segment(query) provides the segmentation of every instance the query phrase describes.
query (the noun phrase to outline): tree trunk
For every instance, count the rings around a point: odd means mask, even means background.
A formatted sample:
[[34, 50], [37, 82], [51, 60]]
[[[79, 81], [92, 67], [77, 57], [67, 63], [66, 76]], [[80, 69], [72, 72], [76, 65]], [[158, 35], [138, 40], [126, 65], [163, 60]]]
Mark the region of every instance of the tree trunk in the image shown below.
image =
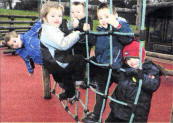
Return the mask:
[[12, 0], [8, 0], [9, 8], [10, 9], [12, 9]]

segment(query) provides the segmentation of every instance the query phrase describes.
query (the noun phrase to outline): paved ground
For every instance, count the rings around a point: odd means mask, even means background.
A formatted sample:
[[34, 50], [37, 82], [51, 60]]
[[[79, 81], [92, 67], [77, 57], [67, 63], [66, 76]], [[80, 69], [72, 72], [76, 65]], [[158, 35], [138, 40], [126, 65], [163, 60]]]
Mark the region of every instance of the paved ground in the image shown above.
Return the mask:
[[[0, 49], [0, 115], [0, 121], [3, 122], [75, 122], [64, 110], [58, 99], [53, 95], [51, 100], [45, 100], [43, 97], [43, 92], [41, 76], [41, 67], [37, 65], [34, 74], [31, 76], [29, 76], [24, 63], [19, 56], [3, 55]], [[156, 123], [170, 123], [171, 117], [171, 112], [173, 104], [173, 77], [169, 76], [168, 78], [161, 77], [161, 84], [158, 90], [153, 95], [151, 110], [149, 116], [149, 122]], [[88, 106], [91, 112], [95, 102], [95, 94], [89, 90], [89, 101]], [[79, 103], [79, 118], [82, 118], [83, 114], [83, 108]], [[105, 119], [109, 112], [109, 108], [108, 103], [106, 109], [103, 115], [103, 119]], [[81, 90], [81, 98], [84, 102], [85, 98], [85, 90]], [[161, 64], [165, 67], [171, 69], [173, 65], [165, 64]], [[115, 84], [110, 88], [111, 92], [115, 86]], [[59, 92], [61, 88], [57, 87], [57, 92]], [[74, 105], [69, 107], [74, 110]]]

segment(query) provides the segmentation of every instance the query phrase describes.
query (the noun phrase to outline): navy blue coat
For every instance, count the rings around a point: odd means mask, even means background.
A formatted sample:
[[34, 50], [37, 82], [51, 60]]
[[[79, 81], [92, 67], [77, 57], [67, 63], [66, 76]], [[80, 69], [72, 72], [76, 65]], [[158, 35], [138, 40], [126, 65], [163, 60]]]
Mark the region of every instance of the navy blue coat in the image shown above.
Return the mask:
[[[122, 65], [122, 50], [124, 45], [128, 44], [132, 41], [133, 37], [131, 36], [125, 36], [117, 35], [113, 35], [112, 46], [112, 54], [113, 62], [112, 60], [113, 66], [112, 64], [113, 69], [119, 69]], [[108, 35], [100, 35], [96, 36], [96, 42], [95, 53], [96, 61], [101, 64], [109, 64], [110, 62], [110, 41], [109, 43], [110, 36]], [[117, 29], [115, 28], [113, 28], [113, 31], [117, 32], [128, 33], [132, 33], [132, 31], [130, 27], [127, 22], [121, 21], [120, 20], [121, 27]], [[99, 27], [97, 27], [97, 31], [100, 32], [110, 31], [109, 30], [110, 26], [109, 25], [107, 29]]]
[[[148, 117], [153, 92], [155, 92], [158, 88], [160, 84], [160, 79], [161, 73], [159, 68], [151, 61], [145, 61], [142, 66], [143, 71], [142, 76], [142, 87], [138, 102], [135, 110], [134, 111], [135, 114], [134, 121], [139, 122], [146, 122]], [[121, 72], [118, 79], [118, 84], [116, 88], [112, 94], [112, 97], [116, 99], [124, 102], [129, 104], [133, 104], [135, 99], [138, 87], [138, 81], [139, 81], [136, 77], [132, 75], [128, 76], [123, 72]], [[111, 110], [113, 113], [115, 118], [118, 118], [127, 121], [129, 121], [132, 113], [132, 108], [111, 101], [110, 104]], [[125, 68], [126, 70], [129, 68]], [[136, 79], [136, 83], [135, 81]]]

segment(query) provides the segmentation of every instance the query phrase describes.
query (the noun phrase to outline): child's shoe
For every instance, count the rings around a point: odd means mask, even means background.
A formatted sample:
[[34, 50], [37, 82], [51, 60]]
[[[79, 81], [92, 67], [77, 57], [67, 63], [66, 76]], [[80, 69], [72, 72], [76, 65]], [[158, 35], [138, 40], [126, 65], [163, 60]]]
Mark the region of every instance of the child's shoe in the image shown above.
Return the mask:
[[[87, 88], [87, 81], [82, 81], [84, 82], [80, 84], [80, 88], [85, 89]], [[93, 87], [94, 88], [98, 87], [97, 86], [97, 83], [94, 81], [90, 81], [89, 85]]]
[[85, 82], [81, 80], [82, 81], [75, 81], [75, 85], [78, 86], [79, 86]]
[[70, 90], [67, 91], [66, 89], [66, 91], [61, 93], [60, 95], [59, 93], [59, 99], [60, 101], [65, 100], [68, 98], [72, 98], [75, 94], [75, 90], [73, 91], [74, 90], [68, 91]]
[[81, 82], [80, 88], [85, 89], [87, 89], [87, 82], [85, 81], [84, 80], [82, 84]]
[[91, 81], [90, 83], [90, 87], [91, 85], [94, 89], [95, 88], [97, 87], [97, 83], [95, 81]]
[[59, 94], [59, 99], [60, 101], [63, 100], [67, 99], [67, 95], [68, 96], [66, 92], [63, 92]]
[[99, 119], [99, 115], [97, 115], [92, 112], [90, 113], [83, 119], [81, 120], [85, 123], [98, 123]]
[[69, 98], [69, 103], [72, 104], [77, 101], [79, 101], [80, 96], [80, 92], [78, 91], [74, 94], [76, 95], [71, 98]]

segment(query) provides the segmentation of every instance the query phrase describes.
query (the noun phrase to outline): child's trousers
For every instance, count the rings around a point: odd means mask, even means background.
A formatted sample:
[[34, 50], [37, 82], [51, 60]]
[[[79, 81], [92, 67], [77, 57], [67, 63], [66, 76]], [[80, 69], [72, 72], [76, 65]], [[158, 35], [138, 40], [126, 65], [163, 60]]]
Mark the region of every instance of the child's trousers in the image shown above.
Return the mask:
[[106, 120], [105, 119], [105, 123], [130, 123], [128, 121], [124, 120], [114, 117], [114, 113], [111, 111], [108, 116]]
[[[105, 68], [103, 68], [96, 66], [92, 64], [90, 66], [91, 73], [90, 71], [91, 81], [95, 81], [97, 83], [96, 90], [102, 93], [105, 93], [105, 90], [106, 86], [109, 73], [109, 69]], [[98, 94], [96, 94], [96, 101], [93, 112], [95, 113], [93, 114], [100, 115], [100, 113], [102, 106], [104, 97]], [[115, 76], [113, 78], [112, 76], [110, 82], [109, 87], [111, 86], [112, 82], [115, 82], [117, 77], [116, 76], [116, 72], [117, 71], [113, 70]]]
[[83, 56], [79, 55], [74, 55], [73, 59], [71, 61], [68, 66], [64, 69], [59, 67], [59, 69], [55, 70], [56, 72], [52, 74], [55, 81], [59, 83], [59, 84], [63, 89], [68, 90], [75, 89], [75, 81], [80, 80], [82, 79], [80, 78], [84, 78], [85, 66], [85, 62]]

